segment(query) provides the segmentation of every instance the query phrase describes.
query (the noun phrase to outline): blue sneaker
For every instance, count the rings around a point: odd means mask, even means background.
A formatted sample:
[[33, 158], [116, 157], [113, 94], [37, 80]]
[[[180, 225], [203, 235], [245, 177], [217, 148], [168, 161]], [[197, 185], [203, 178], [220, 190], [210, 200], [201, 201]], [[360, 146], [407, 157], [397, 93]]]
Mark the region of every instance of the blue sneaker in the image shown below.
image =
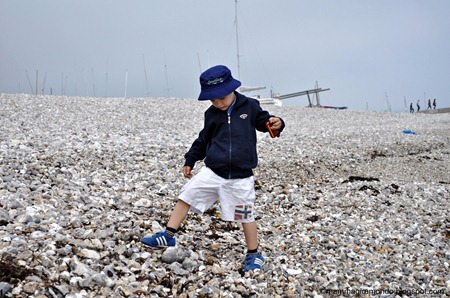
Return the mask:
[[157, 233], [150, 237], [145, 237], [140, 240], [143, 244], [150, 246], [154, 248], [158, 249], [176, 246], [176, 241], [174, 237], [170, 236], [165, 232], [167, 231], [163, 231]]
[[260, 252], [257, 255], [253, 255], [247, 254], [245, 260], [244, 268], [244, 272], [252, 271], [256, 271], [260, 270], [264, 263], [264, 259]]

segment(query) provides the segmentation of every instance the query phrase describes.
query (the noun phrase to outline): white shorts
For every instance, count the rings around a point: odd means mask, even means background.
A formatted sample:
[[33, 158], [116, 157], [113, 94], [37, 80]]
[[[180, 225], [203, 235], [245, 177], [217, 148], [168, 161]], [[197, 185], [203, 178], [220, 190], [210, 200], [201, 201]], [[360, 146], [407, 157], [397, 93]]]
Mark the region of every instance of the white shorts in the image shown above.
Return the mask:
[[254, 208], [255, 195], [254, 184], [254, 176], [241, 179], [225, 179], [214, 173], [211, 169], [204, 167], [182, 188], [179, 198], [191, 206], [190, 211], [197, 213], [202, 213], [209, 209], [218, 200], [220, 200], [221, 215], [221, 219], [227, 221], [231, 221], [247, 223], [255, 221]]

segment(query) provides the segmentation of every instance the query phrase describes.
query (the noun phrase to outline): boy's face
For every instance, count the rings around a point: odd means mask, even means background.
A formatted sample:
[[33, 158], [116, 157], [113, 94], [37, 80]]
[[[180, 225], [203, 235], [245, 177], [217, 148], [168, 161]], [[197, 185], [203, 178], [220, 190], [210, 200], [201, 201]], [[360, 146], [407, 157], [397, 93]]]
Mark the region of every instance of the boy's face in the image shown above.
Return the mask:
[[211, 100], [212, 105], [217, 108], [224, 111], [228, 109], [233, 102], [235, 97], [234, 92], [233, 92], [228, 95], [222, 98], [219, 98]]

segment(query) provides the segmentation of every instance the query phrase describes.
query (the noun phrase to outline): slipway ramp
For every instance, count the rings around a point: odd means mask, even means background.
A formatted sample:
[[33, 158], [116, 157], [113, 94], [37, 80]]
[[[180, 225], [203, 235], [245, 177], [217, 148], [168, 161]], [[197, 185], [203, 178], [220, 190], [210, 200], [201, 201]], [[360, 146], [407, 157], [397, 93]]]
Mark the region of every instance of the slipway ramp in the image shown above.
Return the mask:
[[446, 108], [434, 109], [425, 110], [421, 110], [417, 113], [433, 114], [448, 113], [450, 113], [450, 107]]

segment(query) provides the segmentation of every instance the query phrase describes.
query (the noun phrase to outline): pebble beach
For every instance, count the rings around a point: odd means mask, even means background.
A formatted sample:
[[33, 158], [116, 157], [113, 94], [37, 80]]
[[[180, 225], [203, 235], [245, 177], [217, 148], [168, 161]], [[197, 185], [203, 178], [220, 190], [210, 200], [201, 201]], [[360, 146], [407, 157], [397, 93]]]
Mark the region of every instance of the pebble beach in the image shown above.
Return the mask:
[[[204, 111], [211, 104], [192, 99], [142, 98], [94, 98], [0, 94], [0, 297], [353, 297], [448, 297], [450, 293], [450, 114], [418, 114], [344, 110], [264, 105], [264, 109], [284, 119], [286, 127], [280, 138], [273, 139], [266, 133], [258, 133], [259, 166], [255, 169], [256, 211], [261, 251], [267, 261], [262, 271], [243, 274], [242, 267], [246, 249], [241, 225], [220, 220], [218, 205], [202, 215], [189, 214], [177, 235], [178, 247], [154, 251], [138, 242], [142, 237], [162, 230], [167, 222], [180, 190], [188, 180], [182, 176], [183, 157], [202, 128]], [[200, 161], [194, 169], [194, 174], [203, 166]]]

